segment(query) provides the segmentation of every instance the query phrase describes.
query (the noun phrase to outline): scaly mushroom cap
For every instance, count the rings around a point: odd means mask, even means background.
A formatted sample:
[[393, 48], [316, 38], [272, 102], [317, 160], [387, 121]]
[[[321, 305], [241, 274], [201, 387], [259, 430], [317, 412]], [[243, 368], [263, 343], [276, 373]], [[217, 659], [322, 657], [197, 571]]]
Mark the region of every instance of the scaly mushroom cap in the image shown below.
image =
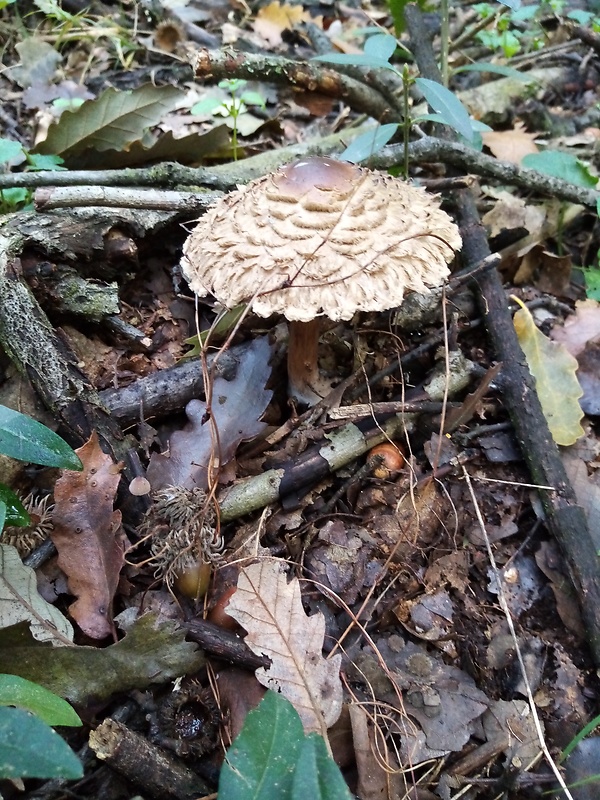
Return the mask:
[[200, 296], [211, 294], [226, 307], [250, 301], [254, 312], [264, 317], [281, 312], [290, 321], [309, 321], [322, 314], [333, 320], [349, 320], [356, 311], [377, 311], [399, 306], [406, 291], [427, 292], [429, 288], [441, 285], [449, 274], [447, 264], [462, 244], [457, 227], [440, 207], [438, 201], [423, 190], [391, 176], [328, 158], [312, 158], [300, 160], [227, 195], [205, 214], [185, 244], [182, 269], [193, 291]]

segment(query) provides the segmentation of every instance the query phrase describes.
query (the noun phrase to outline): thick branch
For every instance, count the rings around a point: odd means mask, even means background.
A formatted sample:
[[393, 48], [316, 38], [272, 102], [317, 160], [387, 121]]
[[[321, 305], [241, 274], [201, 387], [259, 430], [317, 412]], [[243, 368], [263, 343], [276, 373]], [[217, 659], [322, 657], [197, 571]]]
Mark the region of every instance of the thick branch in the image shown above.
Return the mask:
[[296, 61], [276, 56], [251, 54], [232, 50], [211, 51], [204, 49], [198, 53], [193, 66], [196, 79], [206, 81], [217, 82], [224, 79], [237, 78], [256, 80], [258, 75], [261, 80], [280, 85], [288, 85], [294, 90], [314, 92], [339, 99], [359, 113], [364, 113], [380, 122], [400, 122], [400, 115], [391, 108], [389, 102], [379, 91], [341, 73], [314, 63]]

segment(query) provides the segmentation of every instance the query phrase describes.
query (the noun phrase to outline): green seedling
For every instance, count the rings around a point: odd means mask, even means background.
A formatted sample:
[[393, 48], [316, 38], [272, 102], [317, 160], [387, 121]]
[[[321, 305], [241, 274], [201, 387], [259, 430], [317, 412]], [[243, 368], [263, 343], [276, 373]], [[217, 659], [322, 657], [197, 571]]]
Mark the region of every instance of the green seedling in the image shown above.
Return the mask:
[[218, 87], [228, 92], [230, 96], [226, 101], [215, 97], [207, 97], [195, 104], [191, 109], [191, 113], [195, 115], [202, 115], [209, 114], [222, 116], [231, 120], [233, 159], [238, 160], [238, 138], [240, 121], [244, 114], [248, 113], [248, 106], [254, 106], [265, 109], [266, 105], [265, 98], [257, 92], [246, 89], [247, 81], [240, 79], [229, 79], [219, 82]]

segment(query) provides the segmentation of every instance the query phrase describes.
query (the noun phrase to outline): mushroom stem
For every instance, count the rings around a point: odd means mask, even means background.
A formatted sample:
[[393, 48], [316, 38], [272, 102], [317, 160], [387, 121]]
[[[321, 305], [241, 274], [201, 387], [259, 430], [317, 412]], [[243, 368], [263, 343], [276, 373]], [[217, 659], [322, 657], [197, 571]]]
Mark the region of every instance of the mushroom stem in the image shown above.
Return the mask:
[[318, 344], [321, 331], [321, 322], [318, 318], [307, 322], [293, 321], [289, 323], [288, 356], [288, 380], [290, 396], [305, 404], [314, 405], [330, 392], [332, 387], [320, 376], [317, 359], [318, 351]]

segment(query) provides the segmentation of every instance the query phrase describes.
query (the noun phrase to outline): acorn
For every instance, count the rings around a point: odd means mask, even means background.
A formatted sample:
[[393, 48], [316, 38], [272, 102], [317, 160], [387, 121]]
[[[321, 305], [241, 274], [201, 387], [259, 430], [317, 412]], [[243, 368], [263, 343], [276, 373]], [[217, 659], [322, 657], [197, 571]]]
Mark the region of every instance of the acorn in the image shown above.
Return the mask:
[[174, 581], [174, 587], [178, 592], [192, 600], [197, 601], [205, 595], [209, 586], [212, 573], [212, 564], [201, 561], [196, 561], [183, 569], [177, 576]]

